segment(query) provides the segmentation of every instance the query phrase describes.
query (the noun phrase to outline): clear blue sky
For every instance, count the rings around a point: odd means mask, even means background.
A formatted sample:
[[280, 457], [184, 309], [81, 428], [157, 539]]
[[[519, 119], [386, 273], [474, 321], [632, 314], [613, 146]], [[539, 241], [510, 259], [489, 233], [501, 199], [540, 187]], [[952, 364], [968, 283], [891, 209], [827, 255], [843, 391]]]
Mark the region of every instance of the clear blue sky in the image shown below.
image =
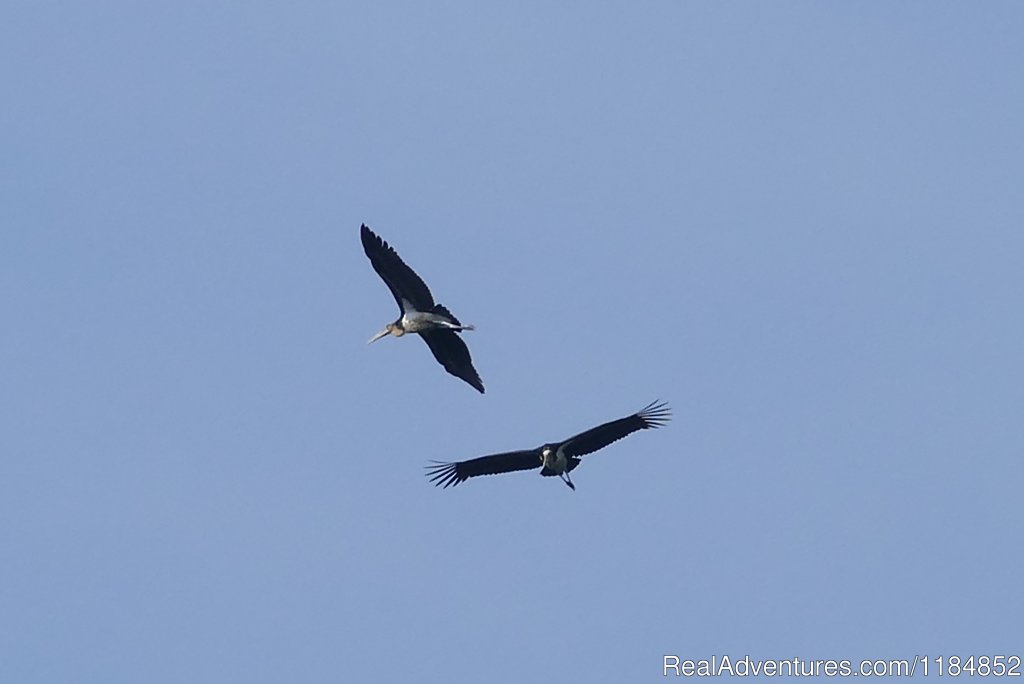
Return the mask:
[[[0, 549], [0, 680], [7, 682], [660, 682], [662, 655], [824, 659], [1023, 652], [1024, 428], [1024, 9], [1017, 3], [469, 3], [10, 2], [0, 11], [0, 207]], [[398, 312], [359, 246], [358, 224], [369, 223], [425, 278], [439, 300], [478, 330], [465, 334], [488, 391], [484, 397], [443, 372], [417, 338], [365, 342]], [[531, 472], [480, 479], [443, 491], [426, 482], [424, 464], [540, 445], [631, 412], [657, 398], [671, 402], [675, 419], [664, 430], [641, 432], [587, 459], [574, 474], [577, 491]]]

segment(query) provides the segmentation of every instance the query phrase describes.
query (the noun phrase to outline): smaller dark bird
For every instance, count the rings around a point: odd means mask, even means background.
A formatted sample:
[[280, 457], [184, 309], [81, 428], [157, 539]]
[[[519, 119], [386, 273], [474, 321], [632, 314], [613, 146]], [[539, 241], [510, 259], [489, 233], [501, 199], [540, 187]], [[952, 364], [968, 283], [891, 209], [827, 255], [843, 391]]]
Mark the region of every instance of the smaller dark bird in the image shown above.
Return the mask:
[[408, 333], [418, 333], [428, 346], [437, 361], [451, 374], [465, 381], [480, 392], [484, 394], [484, 386], [472, 362], [468, 348], [458, 333], [464, 330], [473, 330], [475, 326], [462, 324], [446, 307], [435, 303], [430, 291], [422, 279], [401, 259], [390, 245], [363, 223], [361, 227], [361, 239], [364, 250], [374, 269], [391, 291], [401, 311], [400, 317], [371, 338], [369, 344], [388, 335], [400, 337]]
[[535, 449], [494, 454], [460, 462], [436, 462], [428, 468], [427, 477], [438, 486], [456, 485], [472, 477], [541, 468], [541, 476], [559, 476], [571, 489], [576, 490], [569, 473], [581, 463], [580, 457], [598, 450], [639, 430], [663, 427], [670, 419], [671, 413], [667, 403], [655, 401], [633, 415], [606, 423], [559, 442], [545, 444]]

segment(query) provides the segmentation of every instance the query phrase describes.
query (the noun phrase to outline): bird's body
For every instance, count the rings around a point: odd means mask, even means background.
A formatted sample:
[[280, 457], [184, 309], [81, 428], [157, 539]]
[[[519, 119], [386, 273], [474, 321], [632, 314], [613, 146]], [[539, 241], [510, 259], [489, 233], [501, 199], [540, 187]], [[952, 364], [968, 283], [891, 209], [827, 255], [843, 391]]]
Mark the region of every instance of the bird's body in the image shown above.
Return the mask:
[[458, 333], [464, 330], [473, 330], [475, 326], [462, 324], [447, 308], [435, 302], [426, 284], [397, 254], [394, 249], [364, 224], [361, 228], [361, 239], [364, 250], [373, 267], [392, 293], [401, 311], [400, 317], [370, 339], [371, 343], [388, 335], [400, 337], [408, 333], [418, 333], [427, 344], [436, 360], [443, 365], [447, 372], [463, 380], [483, 394], [484, 387], [473, 365], [467, 346]]
[[459, 331], [476, 329], [471, 325], [461, 325], [452, 316], [441, 313], [428, 311], [424, 312], [415, 310], [410, 304], [403, 312], [402, 316], [388, 327], [389, 333], [399, 337], [407, 333], [418, 333], [430, 329], [443, 329]]
[[572, 489], [576, 489], [568, 474], [581, 463], [581, 457], [598, 450], [638, 430], [662, 427], [670, 420], [671, 413], [666, 403], [653, 402], [636, 413], [626, 417], [606, 423], [559, 442], [545, 444], [535, 449], [495, 454], [459, 462], [439, 463], [428, 467], [427, 477], [437, 485], [445, 487], [456, 485], [472, 477], [540, 468], [541, 476], [558, 476]]

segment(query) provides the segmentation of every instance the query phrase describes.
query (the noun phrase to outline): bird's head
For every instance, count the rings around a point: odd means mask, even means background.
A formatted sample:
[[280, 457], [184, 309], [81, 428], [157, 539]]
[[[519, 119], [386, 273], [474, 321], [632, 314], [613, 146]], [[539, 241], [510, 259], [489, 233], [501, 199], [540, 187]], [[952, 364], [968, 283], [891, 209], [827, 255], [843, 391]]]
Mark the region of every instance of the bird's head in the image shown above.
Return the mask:
[[405, 331], [394, 323], [389, 323], [384, 329], [374, 335], [368, 342], [368, 344], [372, 343], [390, 334], [398, 337], [404, 334]]

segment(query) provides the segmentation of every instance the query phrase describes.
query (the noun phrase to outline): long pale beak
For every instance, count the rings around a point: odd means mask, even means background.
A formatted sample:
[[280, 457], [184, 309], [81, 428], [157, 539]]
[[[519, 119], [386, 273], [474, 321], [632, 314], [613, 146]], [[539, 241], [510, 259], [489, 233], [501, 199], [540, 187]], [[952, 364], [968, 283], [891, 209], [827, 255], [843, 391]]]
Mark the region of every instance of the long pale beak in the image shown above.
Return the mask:
[[372, 343], [388, 335], [390, 331], [388, 327], [375, 334], [367, 343], [368, 344]]

